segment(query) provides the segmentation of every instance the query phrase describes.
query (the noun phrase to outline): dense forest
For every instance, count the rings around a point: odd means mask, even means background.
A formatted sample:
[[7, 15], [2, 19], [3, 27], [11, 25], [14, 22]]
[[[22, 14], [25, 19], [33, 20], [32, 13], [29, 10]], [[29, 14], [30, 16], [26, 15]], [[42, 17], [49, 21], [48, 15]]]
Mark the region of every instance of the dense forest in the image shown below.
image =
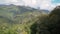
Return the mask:
[[34, 23], [31, 27], [31, 34], [60, 34], [60, 6], [57, 6], [54, 10], [50, 11], [52, 12], [46, 16], [41, 16], [39, 20]]
[[12, 5], [0, 5], [0, 34], [60, 34], [60, 22], [59, 24], [60, 20], [60, 17], [59, 19], [60, 15], [60, 11], [59, 13], [60, 9], [60, 6], [56, 7], [55, 9], [50, 12], [47, 10], [41, 10], [29, 7], [30, 6], [25, 7], [27, 6], [18, 6], [14, 5], [10, 4]]

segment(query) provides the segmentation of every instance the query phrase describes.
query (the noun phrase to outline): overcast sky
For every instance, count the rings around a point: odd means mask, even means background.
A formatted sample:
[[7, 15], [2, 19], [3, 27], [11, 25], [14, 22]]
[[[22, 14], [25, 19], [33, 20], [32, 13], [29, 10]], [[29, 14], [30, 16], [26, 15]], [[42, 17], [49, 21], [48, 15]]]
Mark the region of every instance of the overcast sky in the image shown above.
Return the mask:
[[35, 7], [40, 7], [42, 9], [46, 9], [50, 10], [54, 8], [55, 6], [60, 5], [60, 0], [0, 0], [0, 4], [9, 4], [22, 5], [34, 7], [37, 8]]

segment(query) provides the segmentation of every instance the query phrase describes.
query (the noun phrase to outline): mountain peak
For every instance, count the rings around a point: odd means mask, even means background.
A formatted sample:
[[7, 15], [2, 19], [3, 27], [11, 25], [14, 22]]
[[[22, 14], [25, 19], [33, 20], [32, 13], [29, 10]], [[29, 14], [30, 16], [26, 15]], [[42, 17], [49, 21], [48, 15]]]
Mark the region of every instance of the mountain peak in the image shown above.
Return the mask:
[[60, 6], [58, 6], [54, 9], [60, 9]]

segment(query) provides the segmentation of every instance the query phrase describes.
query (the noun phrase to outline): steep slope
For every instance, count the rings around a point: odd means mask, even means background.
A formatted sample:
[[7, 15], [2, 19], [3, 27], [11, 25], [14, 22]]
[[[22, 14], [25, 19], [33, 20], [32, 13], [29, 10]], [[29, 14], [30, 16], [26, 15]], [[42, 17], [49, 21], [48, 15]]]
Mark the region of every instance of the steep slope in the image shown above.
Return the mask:
[[[39, 15], [43, 13], [47, 13], [41, 10], [35, 9], [30, 7], [25, 7], [25, 6], [16, 6], [16, 5], [12, 5], [12, 4], [11, 5], [0, 5], [0, 16], [4, 17], [4, 18], [7, 18], [13, 21], [16, 21], [17, 22], [23, 20], [27, 18], [28, 19], [29, 18], [35, 17], [36, 15]], [[35, 16], [34, 16], [35, 15]]]
[[45, 9], [44, 11], [33, 8], [29, 7], [22, 6], [10, 5], [0, 5], [0, 34], [30, 34], [30, 26], [37, 21], [39, 17], [45, 14], [49, 14], [45, 12], [44, 13]]
[[43, 16], [39, 17], [41, 18], [33, 24], [30, 29], [31, 29], [31, 34], [60, 34], [60, 6], [57, 6], [56, 8], [52, 10], [50, 14]]

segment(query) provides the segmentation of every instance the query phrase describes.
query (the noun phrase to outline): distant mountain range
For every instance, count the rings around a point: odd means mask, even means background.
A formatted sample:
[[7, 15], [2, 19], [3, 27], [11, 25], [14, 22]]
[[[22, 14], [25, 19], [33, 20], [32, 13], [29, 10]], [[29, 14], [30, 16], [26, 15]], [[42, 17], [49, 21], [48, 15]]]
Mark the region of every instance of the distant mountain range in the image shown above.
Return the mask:
[[[49, 11], [44, 9], [42, 10], [39, 8], [38, 9], [27, 6], [22, 6], [10, 4], [11, 5], [2, 5], [4, 4], [0, 5], [0, 7], [4, 7], [7, 8], [8, 6], [8, 10], [10, 8], [15, 8], [13, 7], [20, 9], [21, 12], [30, 11], [36, 10], [40, 11], [42, 11], [49, 12]], [[40, 9], [41, 10], [39, 10], [39, 9]]]
[[29, 20], [35, 17], [35, 16], [39, 16], [40, 14], [44, 13], [48, 14], [50, 12], [47, 10], [41, 10], [37, 9], [27, 6], [17, 6], [12, 4], [10, 5], [0, 5], [0, 21], [3, 17], [3, 20], [7, 21], [5, 20], [7, 20], [12, 23], [12, 22], [16, 22], [19, 23], [20, 21], [20, 24], [22, 20], [24, 23], [24, 20], [28, 19]]

